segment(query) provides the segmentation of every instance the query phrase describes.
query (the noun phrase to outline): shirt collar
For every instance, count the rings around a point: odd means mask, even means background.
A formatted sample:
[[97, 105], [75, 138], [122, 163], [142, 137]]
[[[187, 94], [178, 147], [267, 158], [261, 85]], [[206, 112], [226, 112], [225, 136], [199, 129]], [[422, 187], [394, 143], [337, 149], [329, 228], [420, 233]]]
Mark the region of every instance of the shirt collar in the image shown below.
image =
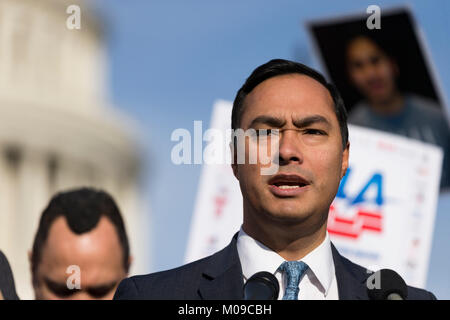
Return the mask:
[[327, 295], [332, 283], [333, 276], [335, 271], [333, 258], [332, 254], [330, 238], [327, 231], [324, 241], [316, 248], [304, 257], [301, 261], [305, 262], [309, 267], [309, 268], [322, 286], [323, 287], [325, 296]]
[[249, 279], [254, 274], [261, 271], [267, 271], [275, 274], [278, 268], [285, 260], [275, 252], [258, 241], [247, 235], [243, 229], [241, 228], [238, 235], [237, 243], [237, 247], [243, 273], [245, 280]]
[[[238, 236], [237, 247], [239, 256], [245, 281], [254, 274], [261, 271], [267, 271], [275, 274], [278, 268], [285, 260], [275, 252], [258, 241], [247, 235], [241, 226]], [[324, 241], [316, 248], [300, 260], [306, 263], [323, 288], [326, 297], [331, 286], [334, 273], [334, 264], [332, 254], [330, 238], [327, 231]]]

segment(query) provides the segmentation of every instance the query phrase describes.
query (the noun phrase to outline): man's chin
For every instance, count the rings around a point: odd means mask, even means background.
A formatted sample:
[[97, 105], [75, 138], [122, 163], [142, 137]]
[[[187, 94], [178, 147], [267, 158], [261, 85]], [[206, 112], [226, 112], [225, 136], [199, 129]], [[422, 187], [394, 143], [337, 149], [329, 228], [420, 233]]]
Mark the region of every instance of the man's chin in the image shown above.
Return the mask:
[[307, 220], [310, 216], [310, 214], [304, 212], [300, 212], [297, 210], [289, 210], [285, 208], [281, 208], [281, 209], [270, 210], [266, 211], [268, 217], [275, 222], [288, 225], [296, 224], [300, 224]]

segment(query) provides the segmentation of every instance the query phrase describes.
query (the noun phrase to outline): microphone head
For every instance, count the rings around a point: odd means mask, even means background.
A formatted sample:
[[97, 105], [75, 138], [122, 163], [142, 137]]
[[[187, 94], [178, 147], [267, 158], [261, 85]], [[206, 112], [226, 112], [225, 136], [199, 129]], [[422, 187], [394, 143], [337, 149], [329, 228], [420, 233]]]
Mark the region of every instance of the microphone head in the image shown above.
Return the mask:
[[263, 271], [255, 274], [248, 279], [244, 286], [244, 300], [277, 300], [279, 293], [279, 285], [278, 281], [274, 275], [269, 272]]
[[388, 269], [381, 269], [373, 274], [370, 278], [373, 278], [375, 283], [374, 288], [367, 287], [367, 292], [371, 300], [390, 300], [389, 296], [392, 294], [398, 294], [403, 299], [407, 299], [407, 292], [408, 292], [406, 283], [398, 273], [392, 270]]

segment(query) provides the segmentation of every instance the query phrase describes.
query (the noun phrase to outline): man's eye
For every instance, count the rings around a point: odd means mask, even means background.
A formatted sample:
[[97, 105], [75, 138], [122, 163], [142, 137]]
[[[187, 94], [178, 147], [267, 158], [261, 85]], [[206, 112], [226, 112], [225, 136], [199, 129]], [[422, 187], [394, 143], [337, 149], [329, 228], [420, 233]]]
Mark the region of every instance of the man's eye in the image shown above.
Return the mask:
[[270, 129], [260, 129], [255, 132], [257, 132], [257, 136], [265, 137], [266, 136], [273, 136], [278, 134], [278, 130]]
[[315, 129], [306, 129], [305, 132], [306, 134], [319, 135], [325, 135], [325, 132], [321, 130]]

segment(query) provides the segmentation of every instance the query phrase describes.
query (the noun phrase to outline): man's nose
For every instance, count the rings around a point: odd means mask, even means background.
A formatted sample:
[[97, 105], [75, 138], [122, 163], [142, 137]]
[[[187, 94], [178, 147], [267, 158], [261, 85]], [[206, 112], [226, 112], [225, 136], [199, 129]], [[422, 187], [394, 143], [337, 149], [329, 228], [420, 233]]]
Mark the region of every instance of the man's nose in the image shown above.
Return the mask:
[[279, 165], [285, 165], [294, 162], [303, 163], [303, 155], [301, 150], [301, 143], [299, 137], [301, 133], [293, 129], [283, 130], [279, 142]]

